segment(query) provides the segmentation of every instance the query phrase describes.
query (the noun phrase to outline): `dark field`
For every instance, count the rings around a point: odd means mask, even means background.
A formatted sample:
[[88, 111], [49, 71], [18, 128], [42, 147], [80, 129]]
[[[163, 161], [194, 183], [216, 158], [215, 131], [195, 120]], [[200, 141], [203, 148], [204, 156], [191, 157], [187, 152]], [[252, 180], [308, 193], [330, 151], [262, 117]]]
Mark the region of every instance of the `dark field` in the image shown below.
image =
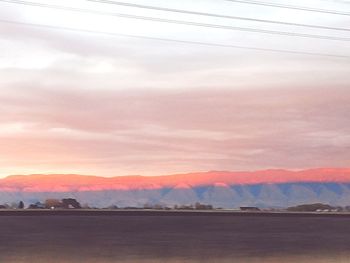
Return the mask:
[[223, 213], [149, 212], [121, 212], [113, 214], [91, 213], [69, 213], [65, 215], [57, 213], [44, 212], [40, 215], [33, 212], [25, 212], [21, 215], [13, 213], [0, 212], [0, 263], [22, 262], [45, 263], [67, 262], [71, 263], [82, 262], [86, 263], [95, 262], [172, 262], [242, 262], [247, 263], [256, 262], [296, 262], [300, 263], [313, 262], [350, 262], [350, 216], [338, 215], [307, 215]]

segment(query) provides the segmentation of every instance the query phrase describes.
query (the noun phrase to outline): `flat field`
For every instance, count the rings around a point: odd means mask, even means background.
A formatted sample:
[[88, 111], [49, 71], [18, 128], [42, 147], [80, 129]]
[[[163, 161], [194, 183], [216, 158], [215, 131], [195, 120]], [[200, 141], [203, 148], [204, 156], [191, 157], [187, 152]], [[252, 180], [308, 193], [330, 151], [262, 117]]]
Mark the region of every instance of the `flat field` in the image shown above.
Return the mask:
[[251, 213], [180, 212], [124, 211], [115, 212], [63, 211], [24, 211], [19, 213], [0, 211], [0, 262], [13, 263], [27, 262], [32, 263], [75, 263], [148, 262], [168, 262], [172, 263], [189, 262], [216, 262], [220, 263], [237, 262], [247, 263], [267, 262], [271, 263], [284, 262], [288, 263], [325, 262], [350, 263], [350, 215], [267, 214]]

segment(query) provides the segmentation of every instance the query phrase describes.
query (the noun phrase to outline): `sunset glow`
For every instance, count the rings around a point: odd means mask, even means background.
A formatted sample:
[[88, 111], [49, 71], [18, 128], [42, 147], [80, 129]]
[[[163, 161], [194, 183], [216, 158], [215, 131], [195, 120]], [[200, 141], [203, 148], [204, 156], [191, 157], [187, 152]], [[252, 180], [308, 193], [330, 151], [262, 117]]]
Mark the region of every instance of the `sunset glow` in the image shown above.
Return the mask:
[[[261, 34], [141, 20], [7, 3], [3, 3], [0, 14], [4, 20], [23, 22], [27, 25], [1, 22], [0, 97], [0, 177], [16, 174], [89, 174], [108, 177], [130, 175], [156, 176], [155, 175], [222, 170], [230, 171], [272, 169], [303, 169], [323, 167], [349, 167], [350, 121], [349, 59], [229, 48], [98, 34], [103, 32], [235, 45], [341, 55], [350, 55], [347, 42]], [[168, 7], [230, 15], [232, 8], [243, 16], [255, 15], [262, 19], [284, 20], [310, 24], [323, 24], [345, 28], [349, 21], [346, 16], [326, 16], [317, 13], [303, 16], [293, 10], [234, 4], [227, 1], [204, 1], [200, 6], [190, 1], [173, 1]], [[233, 26], [254, 27], [258, 23], [181, 14], [106, 5], [80, 1], [50, 1], [50, 3], [67, 7], [139, 15]], [[298, 33], [341, 36], [341, 32], [318, 29], [299, 28]], [[291, 26], [259, 25], [263, 29], [288, 31]], [[334, 8], [326, 0], [318, 4], [318, 8]], [[149, 5], [164, 5], [163, 1], [149, 0]], [[27, 23], [59, 27], [55, 28], [36, 27]], [[62, 30], [62, 27], [96, 32]], [[344, 6], [338, 2], [339, 10]]]
[[275, 184], [284, 183], [306, 182], [321, 183], [350, 183], [350, 169], [313, 169], [311, 170], [298, 171], [276, 170], [268, 170], [252, 172], [215, 172], [183, 174], [160, 176], [125, 176], [108, 178], [104, 177], [73, 175], [40, 175], [18, 176], [11, 176], [0, 180], [0, 190], [7, 192], [56, 192], [89, 191], [118, 190], [150, 190], [166, 188], [183, 189], [189, 189], [193, 187], [207, 186], [211, 186], [227, 188], [233, 185]]

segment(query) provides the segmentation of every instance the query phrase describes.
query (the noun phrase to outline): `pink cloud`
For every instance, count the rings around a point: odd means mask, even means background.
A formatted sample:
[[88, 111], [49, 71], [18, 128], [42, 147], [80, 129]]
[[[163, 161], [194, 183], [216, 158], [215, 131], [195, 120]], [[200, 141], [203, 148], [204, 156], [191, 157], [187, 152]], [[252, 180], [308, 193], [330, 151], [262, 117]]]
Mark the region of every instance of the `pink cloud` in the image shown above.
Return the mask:
[[115, 90], [95, 92], [78, 89], [72, 91], [65, 89], [32, 88], [27, 89], [23, 87], [11, 90], [3, 90], [0, 94], [2, 114], [0, 118], [0, 161], [7, 170], [13, 167], [31, 170], [35, 169], [39, 172], [71, 172], [108, 175], [139, 174], [156, 174], [191, 171], [275, 168], [299, 168], [333, 166], [340, 167], [349, 165], [348, 154], [350, 143], [348, 118], [350, 94], [347, 89], [276, 89], [254, 90], [193, 90], [180, 92], [159, 90], [119, 91]]

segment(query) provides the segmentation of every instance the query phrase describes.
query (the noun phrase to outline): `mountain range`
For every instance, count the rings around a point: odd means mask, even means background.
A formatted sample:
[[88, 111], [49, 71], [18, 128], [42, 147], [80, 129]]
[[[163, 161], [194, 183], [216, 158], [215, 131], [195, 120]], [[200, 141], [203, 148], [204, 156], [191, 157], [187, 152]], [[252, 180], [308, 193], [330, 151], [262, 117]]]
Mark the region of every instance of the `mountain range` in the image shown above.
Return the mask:
[[114, 205], [119, 207], [132, 206], [142, 207], [146, 204], [160, 204], [169, 206], [194, 204], [198, 202], [224, 208], [235, 208], [241, 206], [284, 207], [302, 204], [319, 202], [343, 206], [350, 205], [350, 168], [319, 168], [294, 171], [278, 169], [234, 172], [222, 171], [216, 171], [157, 176], [129, 176], [107, 177], [90, 176], [71, 174], [53, 174], [13, 175], [0, 179], [0, 203], [9, 203], [23, 201], [27, 204], [43, 201], [49, 198], [75, 198], [81, 203], [96, 207], [106, 207]]

